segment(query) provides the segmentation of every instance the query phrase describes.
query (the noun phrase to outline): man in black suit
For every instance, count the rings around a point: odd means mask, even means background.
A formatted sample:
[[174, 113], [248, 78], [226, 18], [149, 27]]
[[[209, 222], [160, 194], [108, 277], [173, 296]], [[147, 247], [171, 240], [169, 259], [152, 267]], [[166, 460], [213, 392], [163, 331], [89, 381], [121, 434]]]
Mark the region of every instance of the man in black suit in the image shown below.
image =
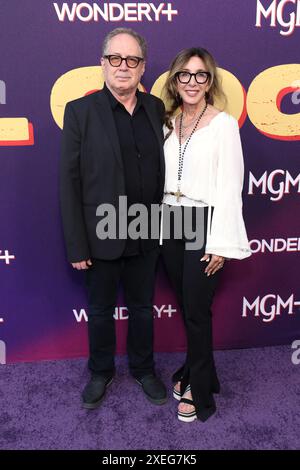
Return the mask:
[[60, 177], [61, 212], [68, 259], [75, 269], [86, 270], [86, 281], [88, 297], [89, 366], [91, 377], [82, 394], [84, 408], [95, 409], [100, 403], [114, 375], [115, 333], [114, 315], [119, 283], [123, 283], [125, 300], [129, 312], [127, 346], [130, 372], [141, 386], [147, 397], [154, 404], [166, 403], [166, 388], [155, 374], [153, 355], [153, 296], [156, 266], [158, 255], [158, 239], [117, 239], [99, 239], [96, 228], [100, 220], [96, 213], [97, 207], [103, 204], [111, 204], [119, 214], [119, 196], [126, 196], [128, 206], [138, 203], [150, 208], [151, 204], [159, 204], [163, 195], [164, 178], [163, 135], [162, 128], [164, 109], [162, 101], [151, 95], [140, 92], [137, 88], [145, 69], [146, 51], [146, 41], [132, 29], [118, 28], [109, 33], [104, 41], [101, 62], [105, 79], [104, 89], [68, 103], [65, 109]]

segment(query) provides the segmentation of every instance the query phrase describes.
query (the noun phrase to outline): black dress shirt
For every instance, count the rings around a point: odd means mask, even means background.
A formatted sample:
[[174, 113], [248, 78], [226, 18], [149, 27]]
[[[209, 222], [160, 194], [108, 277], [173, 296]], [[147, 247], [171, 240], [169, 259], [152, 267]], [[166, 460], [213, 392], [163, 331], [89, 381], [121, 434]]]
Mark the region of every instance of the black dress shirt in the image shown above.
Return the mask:
[[[105, 84], [104, 89], [108, 96], [112, 109], [118, 135], [121, 152], [124, 165], [125, 184], [128, 208], [133, 204], [139, 203], [143, 204], [150, 209], [151, 204], [160, 202], [157, 198], [160, 166], [159, 157], [159, 144], [156, 136], [146, 112], [143, 106], [142, 97], [138, 90], [136, 91], [137, 102], [132, 115], [127, 111], [123, 104], [116, 99]], [[139, 239], [133, 240], [128, 238], [123, 256], [128, 256], [135, 255], [146, 251], [154, 245], [146, 240]], [[150, 232], [150, 216], [149, 219], [149, 234]], [[133, 219], [128, 218], [128, 224]]]

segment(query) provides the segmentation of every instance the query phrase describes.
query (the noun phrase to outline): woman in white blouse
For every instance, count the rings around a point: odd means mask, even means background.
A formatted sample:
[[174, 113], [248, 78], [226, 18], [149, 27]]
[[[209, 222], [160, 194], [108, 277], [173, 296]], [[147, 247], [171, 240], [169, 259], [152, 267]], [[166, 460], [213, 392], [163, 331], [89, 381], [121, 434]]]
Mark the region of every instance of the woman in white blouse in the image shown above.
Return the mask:
[[[244, 166], [238, 123], [235, 118], [223, 111], [219, 111], [214, 105], [216, 98], [226, 98], [221, 88], [215, 61], [207, 50], [200, 48], [192, 48], [181, 51], [174, 59], [165, 86], [166, 97], [171, 106], [166, 116], [165, 135], [165, 151], [166, 173], [163, 213], [162, 253], [167, 272], [174, 288], [183, 314], [187, 337], [187, 352], [185, 364], [173, 375], [174, 386], [173, 394], [180, 402], [178, 408], [178, 419], [188, 422], [198, 419], [205, 421], [215, 412], [216, 408], [213, 394], [219, 392], [220, 387], [213, 359], [211, 307], [220, 272], [225, 260], [233, 258], [242, 259], [251, 255], [242, 214], [242, 193]], [[202, 247], [195, 249], [187, 248], [187, 229], [199, 233], [199, 219], [203, 236]], [[165, 212], [171, 208], [175, 215], [171, 219], [170, 232], [167, 237]], [[192, 215], [192, 220], [186, 215], [187, 207]], [[179, 237], [174, 233], [181, 228], [182, 233]], [[174, 117], [175, 112], [179, 107], [181, 112]], [[178, 210], [181, 214], [182, 223], [178, 217]]]

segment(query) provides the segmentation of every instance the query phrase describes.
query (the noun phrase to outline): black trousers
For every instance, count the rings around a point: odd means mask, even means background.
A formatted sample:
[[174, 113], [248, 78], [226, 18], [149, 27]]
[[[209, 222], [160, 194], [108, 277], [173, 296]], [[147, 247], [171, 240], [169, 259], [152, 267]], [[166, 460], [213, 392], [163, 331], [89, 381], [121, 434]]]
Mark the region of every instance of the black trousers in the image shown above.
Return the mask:
[[[175, 290], [184, 321], [187, 339], [187, 351], [185, 363], [173, 376], [173, 382], [181, 381], [181, 393], [184, 393], [186, 387], [189, 383], [198, 418], [203, 422], [215, 412], [216, 408], [213, 393], [219, 393], [220, 387], [213, 358], [212, 337], [212, 316], [211, 307], [220, 272], [219, 270], [213, 275], [207, 276], [204, 271], [208, 263], [200, 260], [205, 253], [207, 218], [208, 208], [193, 208], [193, 211], [199, 210], [204, 211], [203, 226], [204, 245], [202, 249], [192, 250], [186, 250], [186, 240], [184, 236], [180, 239], [174, 239], [174, 219], [171, 220], [171, 238], [163, 241], [162, 250], [163, 260], [172, 285]], [[182, 207], [177, 209], [183, 211]]]
[[92, 259], [92, 266], [86, 273], [86, 283], [88, 299], [89, 368], [93, 374], [101, 375], [107, 378], [113, 376], [115, 370], [114, 359], [116, 344], [115, 323], [114, 316], [119, 285], [122, 281], [125, 301], [129, 313], [127, 341], [127, 349], [130, 371], [135, 378], [140, 378], [145, 375], [154, 372], [153, 347], [153, 300], [155, 276], [155, 272], [158, 256], [158, 249], [154, 249], [146, 253], [134, 256], [122, 257], [115, 260], [106, 260]]

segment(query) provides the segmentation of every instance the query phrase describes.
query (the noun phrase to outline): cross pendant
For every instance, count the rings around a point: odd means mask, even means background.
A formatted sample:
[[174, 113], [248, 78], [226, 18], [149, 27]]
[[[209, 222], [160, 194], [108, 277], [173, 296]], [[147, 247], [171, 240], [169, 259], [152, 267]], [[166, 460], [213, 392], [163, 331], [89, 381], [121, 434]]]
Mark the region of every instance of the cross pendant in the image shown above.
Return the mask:
[[182, 194], [181, 192], [179, 189], [173, 194], [175, 195], [177, 199], [176, 198], [177, 202], [179, 202], [181, 196], [183, 196], [183, 192]]

